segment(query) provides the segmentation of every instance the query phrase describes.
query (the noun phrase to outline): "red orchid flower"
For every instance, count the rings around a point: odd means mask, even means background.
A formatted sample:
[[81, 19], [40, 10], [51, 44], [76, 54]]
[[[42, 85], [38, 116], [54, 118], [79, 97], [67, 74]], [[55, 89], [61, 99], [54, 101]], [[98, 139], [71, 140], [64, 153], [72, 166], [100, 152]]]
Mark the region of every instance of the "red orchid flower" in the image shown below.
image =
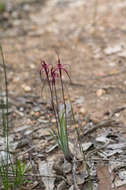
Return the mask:
[[58, 63], [56, 68], [52, 70], [52, 74], [51, 74], [53, 77], [56, 76], [56, 73], [58, 77], [57, 71], [58, 69], [60, 76], [61, 79], [62, 77], [62, 70], [66, 73], [70, 80], [71, 80], [71, 79], [66, 68], [64, 67], [69, 65], [63, 64], [65, 65], [61, 64], [59, 57], [58, 59]]
[[49, 78], [49, 64], [48, 66], [44, 60], [43, 59], [41, 63], [40, 74], [40, 78], [42, 74], [43, 69], [45, 71], [47, 79]]

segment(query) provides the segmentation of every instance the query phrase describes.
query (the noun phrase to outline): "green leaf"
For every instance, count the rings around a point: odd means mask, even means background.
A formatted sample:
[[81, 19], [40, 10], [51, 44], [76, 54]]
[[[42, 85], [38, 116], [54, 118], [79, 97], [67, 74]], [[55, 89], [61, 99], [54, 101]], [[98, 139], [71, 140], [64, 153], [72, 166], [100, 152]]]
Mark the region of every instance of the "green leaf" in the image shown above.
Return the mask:
[[63, 111], [60, 121], [60, 139], [63, 149], [63, 151], [65, 155], [68, 154], [69, 150], [68, 144], [68, 140], [67, 127], [65, 115], [64, 111]]

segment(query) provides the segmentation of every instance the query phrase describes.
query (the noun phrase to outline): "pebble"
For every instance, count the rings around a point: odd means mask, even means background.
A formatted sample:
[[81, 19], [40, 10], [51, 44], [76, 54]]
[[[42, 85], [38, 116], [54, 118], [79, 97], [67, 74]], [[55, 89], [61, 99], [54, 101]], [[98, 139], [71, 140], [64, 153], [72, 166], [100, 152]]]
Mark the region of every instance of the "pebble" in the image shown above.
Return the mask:
[[23, 83], [22, 88], [23, 88], [25, 92], [30, 92], [31, 91], [31, 87], [24, 84]]
[[37, 106], [33, 108], [34, 113], [35, 112], [39, 112], [41, 110], [39, 106]]
[[99, 97], [100, 97], [105, 94], [105, 90], [103, 89], [99, 89], [96, 91], [96, 95]]
[[56, 119], [54, 118], [50, 121], [53, 123], [57, 122], [56, 121]]
[[38, 118], [40, 116], [40, 112], [36, 112], [35, 111], [34, 116]]
[[83, 115], [84, 117], [87, 113], [87, 110], [86, 112], [85, 108], [81, 107], [83, 108], [80, 108], [79, 113]]

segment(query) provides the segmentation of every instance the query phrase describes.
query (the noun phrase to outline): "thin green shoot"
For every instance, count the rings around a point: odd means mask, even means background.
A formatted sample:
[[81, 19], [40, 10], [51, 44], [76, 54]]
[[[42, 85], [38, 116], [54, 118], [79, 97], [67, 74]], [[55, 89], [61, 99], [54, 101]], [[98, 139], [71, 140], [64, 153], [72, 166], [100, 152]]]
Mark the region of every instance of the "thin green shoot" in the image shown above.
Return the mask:
[[[6, 67], [5, 60], [2, 47], [0, 44], [0, 52], [2, 60], [3, 68], [4, 77], [3, 81], [1, 76], [1, 84], [4, 80], [5, 88], [5, 100], [4, 102], [4, 97], [2, 95], [2, 83], [1, 86], [1, 95], [0, 99], [1, 97], [2, 112], [2, 116], [1, 120], [2, 118], [3, 134], [5, 138], [5, 152], [7, 153], [6, 156], [6, 181], [7, 185], [6, 185], [8, 188], [8, 171], [7, 173], [9, 165], [8, 163], [9, 159], [9, 149], [8, 134], [8, 129], [9, 125], [7, 124], [9, 124], [8, 120], [9, 122], [8, 117], [8, 85], [7, 76]], [[6, 113], [5, 111], [6, 109]]]
[[[3, 159], [0, 164], [0, 175], [4, 190], [14, 189], [20, 186], [24, 183], [25, 180], [24, 177], [28, 170], [28, 167], [26, 167], [26, 163], [21, 161], [21, 160], [16, 159], [16, 163], [14, 164], [15, 163], [11, 161], [11, 157], [9, 151], [9, 142], [8, 137], [9, 133], [9, 129], [8, 106], [8, 84], [6, 67], [5, 60], [2, 47], [0, 44], [0, 54], [2, 59], [3, 71], [3, 76], [1, 72], [0, 75], [0, 100], [1, 118], [1, 122], [0, 120], [2, 127], [4, 140], [5, 146], [5, 156], [3, 156]], [[4, 86], [5, 96], [3, 93], [3, 88]]]
[[52, 130], [50, 131], [50, 135], [53, 136], [54, 139], [63, 152], [65, 157], [67, 157], [69, 153], [69, 149], [68, 138], [67, 128], [65, 116], [64, 110], [63, 112], [60, 120], [60, 123], [59, 136], [56, 131]]

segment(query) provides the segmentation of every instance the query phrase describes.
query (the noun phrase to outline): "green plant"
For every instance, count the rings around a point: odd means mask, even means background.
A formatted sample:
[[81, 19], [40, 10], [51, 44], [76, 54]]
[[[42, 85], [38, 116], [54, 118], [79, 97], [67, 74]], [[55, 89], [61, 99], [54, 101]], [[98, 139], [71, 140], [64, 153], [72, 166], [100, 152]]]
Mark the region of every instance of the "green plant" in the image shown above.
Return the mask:
[[15, 176], [14, 179], [14, 186], [17, 187], [21, 186], [24, 182], [25, 181], [24, 177], [27, 172], [28, 172], [29, 168], [29, 166], [28, 168], [25, 162], [22, 163], [22, 161], [17, 159], [16, 162], [16, 163], [13, 167], [13, 175]]
[[[7, 77], [6, 66], [2, 47], [0, 44], [0, 52], [2, 60], [3, 68], [3, 76], [1, 72], [0, 79], [0, 105], [1, 113], [0, 117], [1, 119], [0, 123], [2, 127], [3, 134], [5, 147], [5, 151], [4, 152], [5, 154], [2, 159], [0, 167], [0, 176], [3, 184], [4, 190], [14, 189], [20, 186], [24, 181], [24, 175], [27, 173], [28, 169], [25, 162], [23, 163], [22, 164], [21, 160], [16, 159], [16, 161], [15, 165], [13, 161], [11, 161], [11, 156], [9, 153], [9, 132], [8, 134], [9, 130], [8, 106], [9, 108], [8, 101], [8, 82]], [[5, 97], [3, 94], [3, 87], [5, 91]]]
[[[15, 164], [11, 162], [10, 166], [8, 169], [6, 164], [3, 160], [1, 167], [0, 168], [0, 177], [1, 175], [3, 185], [5, 190], [12, 189], [16, 189], [16, 188], [21, 186], [25, 181], [25, 179], [24, 178], [26, 173], [28, 172], [29, 168], [30, 167], [27, 167], [26, 163], [21, 161], [22, 160], [16, 160], [16, 163]], [[7, 179], [7, 174], [8, 176], [8, 182]]]
[[[41, 80], [46, 80], [49, 89], [51, 100], [52, 109], [53, 109], [56, 121], [57, 130], [51, 130], [50, 133], [52, 135], [56, 142], [59, 146], [64, 154], [65, 158], [69, 161], [72, 159], [71, 154], [69, 148], [69, 144], [67, 124], [66, 104], [65, 99], [64, 90], [64, 86], [62, 77], [63, 73], [61, 72], [65, 72], [65, 73], [69, 78], [70, 79], [68, 72], [65, 67], [67, 65], [64, 65], [60, 63], [60, 59], [58, 57], [58, 62], [56, 66], [57, 67], [54, 67], [50, 64], [46, 64], [46, 62], [44, 61], [42, 61], [40, 70], [40, 74]], [[57, 85], [56, 80], [60, 80], [59, 81], [61, 88], [61, 96], [60, 98], [62, 99], [63, 105], [62, 113], [60, 115], [59, 112], [59, 102], [57, 89]], [[45, 78], [42, 77], [45, 75]]]
[[[4, 177], [2, 174], [3, 184], [5, 184], [5, 189], [8, 189], [9, 187], [8, 175], [9, 163], [9, 150], [8, 133], [8, 122], [9, 124], [8, 119], [8, 84], [7, 77], [6, 66], [3, 52], [2, 47], [1, 45], [0, 47], [0, 52], [2, 60], [3, 68], [4, 77], [2, 79], [2, 74], [1, 72], [0, 79], [0, 83], [1, 81], [0, 86], [1, 84], [0, 89], [0, 96], [1, 112], [2, 112], [1, 117], [1, 121], [3, 132], [5, 146], [6, 158], [5, 162], [2, 163], [2, 167], [4, 172]], [[4, 99], [3, 92], [3, 86], [5, 86], [5, 97]], [[5, 165], [7, 166], [4, 166]]]
[[68, 140], [67, 127], [65, 118], [64, 113], [63, 111], [62, 116], [60, 120], [60, 124], [59, 135], [59, 137], [57, 132], [52, 130], [51, 132], [50, 130], [50, 134], [52, 135], [56, 142], [59, 146], [63, 152], [67, 160], [67, 155], [69, 155], [69, 147]]

